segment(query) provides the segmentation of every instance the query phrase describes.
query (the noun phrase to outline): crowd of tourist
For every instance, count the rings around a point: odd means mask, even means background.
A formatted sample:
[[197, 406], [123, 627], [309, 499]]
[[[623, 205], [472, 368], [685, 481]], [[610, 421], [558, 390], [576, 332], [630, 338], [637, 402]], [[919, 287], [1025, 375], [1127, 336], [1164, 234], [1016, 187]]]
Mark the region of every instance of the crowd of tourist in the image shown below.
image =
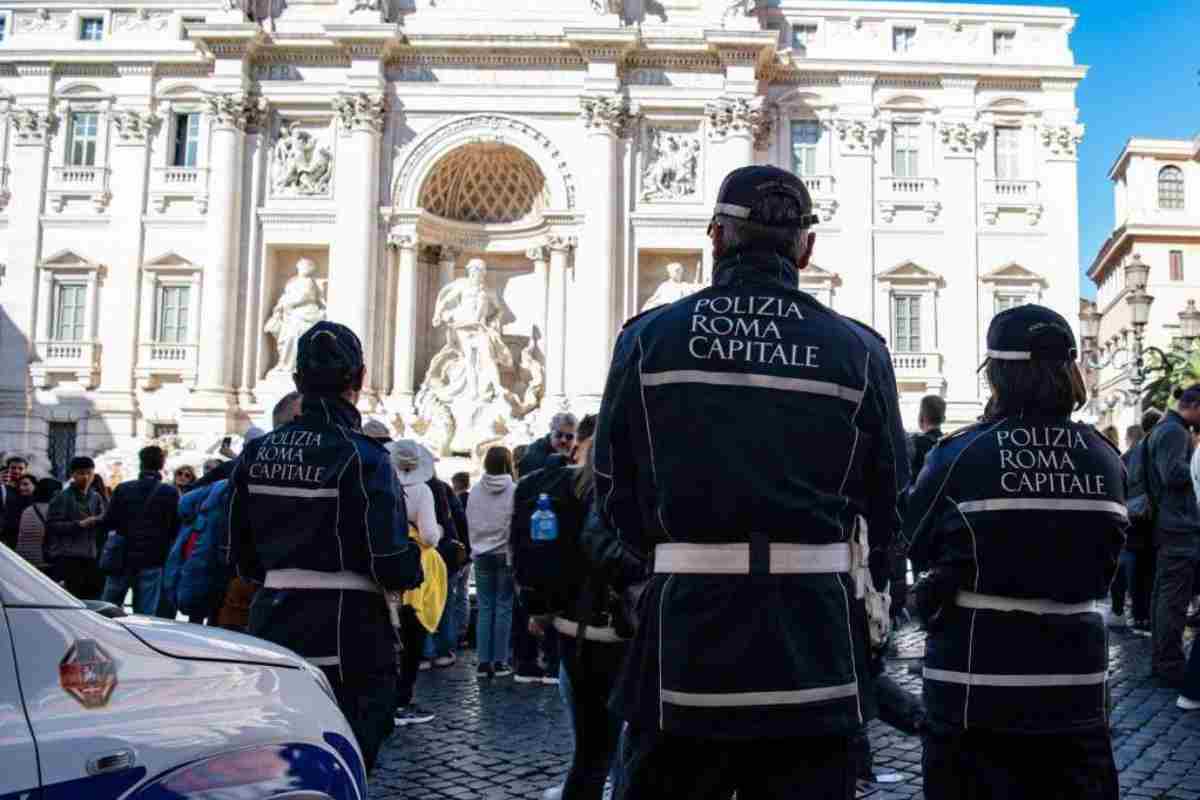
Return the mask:
[[[609, 781], [620, 800], [806, 796], [848, 800], [871, 763], [864, 724], [874, 717], [924, 738], [923, 781], [927, 800], [1037, 796], [1116, 800], [1118, 787], [1108, 728], [1106, 625], [1149, 632], [1156, 679], [1179, 690], [1178, 707], [1200, 710], [1200, 651], [1184, 652], [1184, 633], [1200, 572], [1200, 384], [1179, 392], [1166, 415], [1148, 411], [1119, 453], [1114, 434], [1070, 421], [1086, 400], [1074, 334], [1059, 313], [1033, 304], [998, 313], [989, 327], [984, 373], [992, 391], [980, 421], [945, 436], [946, 403], [934, 395], [921, 401], [918, 433], [903, 432], [890, 355], [881, 337], [796, 289], [814, 247], [812, 202], [801, 180], [772, 167], [747, 167], [725, 178], [711, 224], [714, 286], [630, 320], [619, 338], [599, 415], [555, 414], [546, 435], [523, 448], [488, 447], [475, 485], [466, 472], [441, 481], [431, 451], [357, 412], [365, 368], [361, 340], [344, 325], [319, 321], [297, 341], [296, 390], [274, 407], [272, 432], [249, 432], [241, 455], [164, 475], [164, 451], [152, 445], [139, 452], [140, 475], [108, 492], [87, 457], [71, 461], [66, 486], [30, 475], [22, 458], [9, 458], [1, 491], [5, 542], [75, 594], [154, 614], [238, 629], [290, 648], [324, 671], [371, 770], [393, 728], [430, 722], [437, 713], [418, 702], [418, 673], [454, 665], [473, 632], [476, 674], [484, 688], [510, 676], [519, 683], [558, 685], [570, 714], [576, 747], [565, 781], [545, 797], [600, 800]], [[911, 609], [927, 632], [922, 703], [884, 674], [893, 629], [908, 623]], [[790, 347], [730, 339], [727, 350], [696, 349], [693, 331], [719, 327], [788, 342]], [[478, 609], [473, 626], [468, 595], [472, 573]]]

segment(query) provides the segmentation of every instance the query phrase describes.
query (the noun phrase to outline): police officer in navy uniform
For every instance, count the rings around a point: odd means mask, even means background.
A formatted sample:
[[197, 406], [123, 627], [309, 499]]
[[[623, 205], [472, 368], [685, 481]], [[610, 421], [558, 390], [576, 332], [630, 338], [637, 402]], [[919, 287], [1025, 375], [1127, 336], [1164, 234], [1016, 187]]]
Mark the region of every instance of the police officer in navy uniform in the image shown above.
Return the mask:
[[1114, 447], [1094, 429], [1069, 419], [1087, 401], [1073, 333], [1059, 313], [1028, 304], [997, 314], [988, 330], [986, 373], [993, 392], [983, 421], [944, 440], [932, 450], [911, 495], [904, 524], [914, 561], [930, 566], [915, 590], [918, 611], [928, 626], [924, 672], [925, 723], [924, 782], [926, 800], [975, 800], [1030, 797], [1117, 800], [1118, 786], [1106, 716], [1107, 643], [1104, 622], [1092, 603], [1107, 597], [1127, 527], [1123, 466]]
[[631, 320], [618, 339], [599, 420], [595, 446], [597, 511], [587, 533], [625, 544], [654, 566], [637, 607], [638, 630], [614, 694], [613, 707], [628, 723], [623, 755], [624, 798], [710, 798], [853, 798], [855, 770], [849, 739], [876, 712], [869, 673], [863, 544], [869, 537], [870, 571], [878, 587], [886, 587], [889, 543], [900, 528], [895, 500], [908, 479], [904, 437], [889, 353], [877, 333], [834, 312], [796, 287], [814, 245], [811, 197], [798, 177], [773, 167], [755, 166], [734, 170], [722, 183], [710, 229], [715, 265], [713, 286]]
[[382, 744], [392, 731], [396, 696], [395, 635], [386, 596], [421, 584], [420, 550], [409, 538], [404, 497], [384, 446], [361, 434], [361, 417], [355, 407], [366, 375], [360, 339], [346, 326], [321, 321], [299, 339], [295, 383], [303, 397], [300, 417], [247, 444], [232, 475], [231, 553], [241, 575], [256, 575], [265, 581], [252, 606], [248, 633], [290, 648], [324, 671], [356, 736], [369, 770]]

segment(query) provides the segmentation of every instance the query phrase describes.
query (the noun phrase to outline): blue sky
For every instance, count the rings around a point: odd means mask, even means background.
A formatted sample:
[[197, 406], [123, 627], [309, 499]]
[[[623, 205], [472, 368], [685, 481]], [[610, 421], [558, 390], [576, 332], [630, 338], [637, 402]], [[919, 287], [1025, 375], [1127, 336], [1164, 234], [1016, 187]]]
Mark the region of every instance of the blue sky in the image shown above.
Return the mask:
[[[1074, 2], [1043, 2], [1039, 0], [990, 0], [1001, 5], [1068, 6], [1080, 18], [1070, 41], [1078, 63], [1091, 67], [1077, 94], [1081, 120], [1088, 128], [1080, 150], [1079, 173], [1081, 274], [1085, 272], [1114, 225], [1112, 191], [1106, 174], [1129, 137], [1190, 139], [1200, 131], [1200, 85], [1197, 74], [1200, 64], [1200, 3], [1195, 0], [1078, 0]], [[1084, 295], [1093, 296], [1091, 282], [1082, 277]]]

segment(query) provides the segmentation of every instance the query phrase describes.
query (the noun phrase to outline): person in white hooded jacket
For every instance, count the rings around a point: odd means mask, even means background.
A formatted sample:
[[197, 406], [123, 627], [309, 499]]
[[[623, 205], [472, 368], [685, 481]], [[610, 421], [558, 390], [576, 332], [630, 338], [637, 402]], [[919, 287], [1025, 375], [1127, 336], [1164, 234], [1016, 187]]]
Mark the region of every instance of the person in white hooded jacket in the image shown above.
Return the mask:
[[[410, 526], [415, 527], [418, 539], [423, 547], [437, 547], [443, 532], [436, 519], [435, 498], [427, 483], [434, 474], [434, 458], [430, 451], [413, 440], [399, 440], [386, 445], [405, 495], [405, 502]], [[413, 700], [414, 687], [425, 643], [427, 632], [413, 608], [406, 605], [400, 611], [400, 635], [402, 647], [398, 686], [398, 708], [395, 720], [397, 727], [430, 722], [435, 715], [419, 707]]]
[[515, 488], [511, 453], [505, 447], [490, 447], [484, 458], [484, 476], [471, 490], [467, 507], [468, 528], [474, 560], [479, 608], [477, 630], [478, 677], [511, 676], [512, 671], [507, 662], [510, 643], [513, 609], [514, 589], [508, 554], [508, 544]]

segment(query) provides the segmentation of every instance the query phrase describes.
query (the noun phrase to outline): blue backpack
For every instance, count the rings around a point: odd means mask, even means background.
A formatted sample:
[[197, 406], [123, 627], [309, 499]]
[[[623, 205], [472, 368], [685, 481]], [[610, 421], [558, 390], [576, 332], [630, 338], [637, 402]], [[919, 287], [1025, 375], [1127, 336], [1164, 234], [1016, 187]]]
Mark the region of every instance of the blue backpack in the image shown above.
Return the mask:
[[190, 616], [207, 616], [214, 613], [227, 585], [227, 570], [219, 557], [228, 529], [229, 501], [231, 494], [227, 480], [222, 480], [183, 495], [179, 503], [179, 513], [182, 523], [165, 565], [163, 576], [163, 591], [168, 601], [173, 603], [181, 612]]

